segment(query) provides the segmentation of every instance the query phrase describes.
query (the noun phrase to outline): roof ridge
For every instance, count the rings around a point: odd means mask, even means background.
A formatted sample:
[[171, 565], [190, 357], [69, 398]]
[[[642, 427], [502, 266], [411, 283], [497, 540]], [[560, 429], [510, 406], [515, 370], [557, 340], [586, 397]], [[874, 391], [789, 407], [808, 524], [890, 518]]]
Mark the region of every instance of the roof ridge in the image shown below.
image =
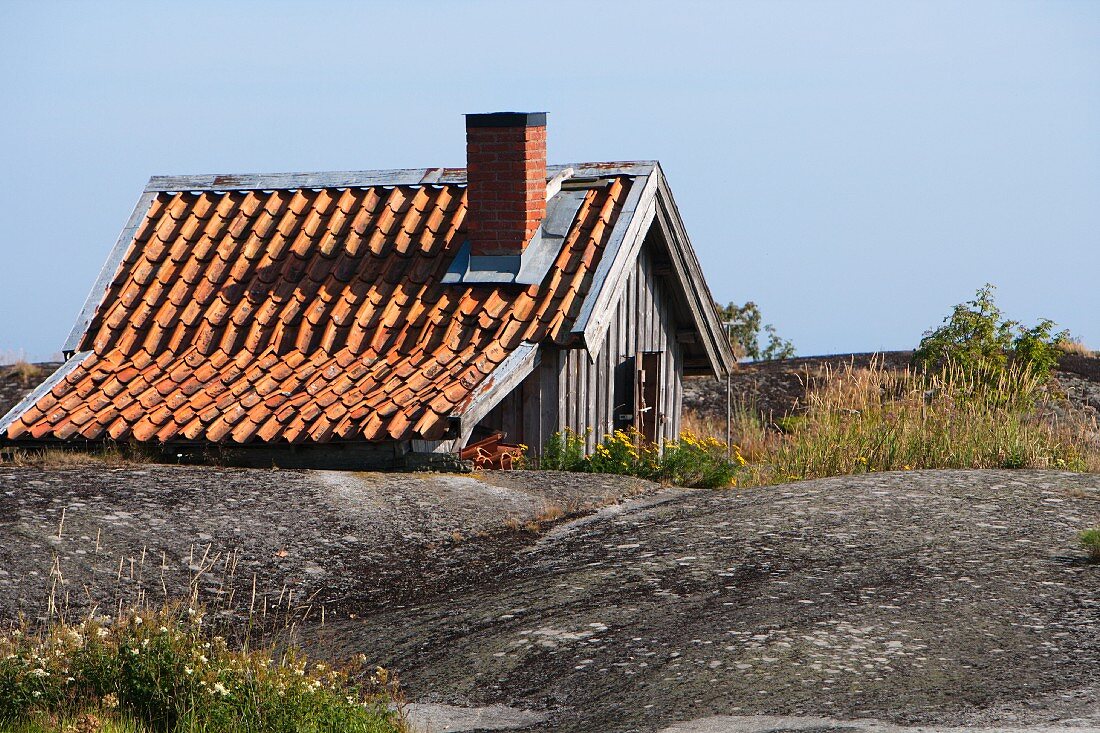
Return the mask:
[[[212, 174], [151, 176], [144, 192], [266, 190], [313, 188], [332, 188], [466, 184], [466, 168], [436, 168], [381, 169], [353, 171], [292, 172], [261, 174]], [[614, 161], [577, 163], [547, 166], [547, 176], [551, 177], [566, 168], [573, 168], [575, 177], [623, 175], [638, 176], [647, 175], [659, 162], [652, 160], [637, 161]]]

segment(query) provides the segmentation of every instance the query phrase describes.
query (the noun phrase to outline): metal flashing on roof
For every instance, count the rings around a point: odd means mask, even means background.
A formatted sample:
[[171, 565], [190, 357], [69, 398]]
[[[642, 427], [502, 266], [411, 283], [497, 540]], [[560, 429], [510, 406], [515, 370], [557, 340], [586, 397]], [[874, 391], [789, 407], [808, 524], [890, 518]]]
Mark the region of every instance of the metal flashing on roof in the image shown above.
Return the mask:
[[582, 335], [590, 352], [594, 354], [599, 350], [598, 340], [594, 338], [593, 331], [599, 331], [609, 318], [609, 307], [618, 291], [618, 287], [625, 278], [627, 265], [640, 243], [639, 238], [644, 237], [643, 222], [637, 214], [643, 214], [652, 201], [656, 188], [656, 169], [650, 169], [644, 185], [635, 184], [631, 189], [623, 205], [618, 224], [613, 231], [594, 273], [592, 286], [571, 329], [575, 334]]
[[[215, 191], [253, 190], [258, 191], [333, 188], [354, 188], [376, 186], [460, 185], [467, 184], [466, 168], [413, 168], [355, 171], [297, 172], [262, 174], [213, 174], [162, 176], [151, 177], [144, 191], [148, 192]], [[547, 166], [547, 175], [551, 178], [571, 167], [577, 177], [645, 176], [656, 166], [656, 161], [636, 161], [632, 162], [594, 162]]]
[[566, 237], [586, 195], [583, 191], [562, 191], [548, 202], [546, 216], [540, 228], [520, 256], [510, 255], [482, 256], [472, 255], [470, 241], [464, 241], [442, 280], [443, 284], [510, 284], [525, 285], [538, 284], [543, 281], [561, 250]]
[[67, 376], [88, 357], [93, 353], [89, 351], [85, 351], [73, 355], [68, 359], [52, 374], [44, 381], [31, 391], [0, 419], [0, 437], [4, 434], [12, 423], [20, 417], [23, 413], [57, 385], [63, 379]]

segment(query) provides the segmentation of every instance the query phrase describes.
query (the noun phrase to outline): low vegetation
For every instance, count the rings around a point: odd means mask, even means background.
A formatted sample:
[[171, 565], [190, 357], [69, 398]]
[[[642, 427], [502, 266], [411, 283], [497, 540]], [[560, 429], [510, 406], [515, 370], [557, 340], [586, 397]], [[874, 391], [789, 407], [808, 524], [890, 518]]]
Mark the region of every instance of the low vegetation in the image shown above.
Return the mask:
[[236, 649], [204, 626], [202, 613], [185, 607], [177, 611], [130, 611], [113, 620], [93, 617], [74, 625], [58, 622], [41, 628], [22, 623], [0, 635], [0, 731], [62, 731], [152, 733], [255, 731], [276, 733], [346, 731], [365, 733], [398, 733], [407, 729], [394, 705], [396, 684], [381, 668], [368, 673], [353, 667], [338, 670], [321, 663], [312, 663], [292, 651], [276, 652], [275, 648], [250, 649], [246, 643]]
[[727, 454], [726, 445], [713, 437], [701, 438], [687, 431], [682, 432], [679, 440], [666, 442], [661, 446], [648, 443], [635, 431], [618, 430], [605, 435], [590, 454], [586, 452], [587, 436], [567, 430], [553, 435], [544, 448], [538, 466], [543, 469], [631, 475], [686, 487], [716, 488], [731, 485], [745, 461], [738, 452]]
[[1079, 536], [1079, 540], [1082, 546], [1088, 554], [1090, 560], [1094, 562], [1100, 562], [1100, 528], [1086, 530], [1081, 532]]

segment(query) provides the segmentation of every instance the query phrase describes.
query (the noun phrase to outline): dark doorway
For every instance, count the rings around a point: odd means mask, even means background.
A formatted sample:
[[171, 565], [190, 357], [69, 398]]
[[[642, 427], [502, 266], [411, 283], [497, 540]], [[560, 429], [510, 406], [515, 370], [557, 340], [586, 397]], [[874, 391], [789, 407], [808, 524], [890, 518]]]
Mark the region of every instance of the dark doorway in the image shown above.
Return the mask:
[[636, 425], [638, 430], [645, 439], [651, 443], [657, 443], [659, 426], [661, 418], [659, 407], [659, 397], [661, 393], [661, 352], [642, 352], [636, 358], [637, 368], [636, 409]]

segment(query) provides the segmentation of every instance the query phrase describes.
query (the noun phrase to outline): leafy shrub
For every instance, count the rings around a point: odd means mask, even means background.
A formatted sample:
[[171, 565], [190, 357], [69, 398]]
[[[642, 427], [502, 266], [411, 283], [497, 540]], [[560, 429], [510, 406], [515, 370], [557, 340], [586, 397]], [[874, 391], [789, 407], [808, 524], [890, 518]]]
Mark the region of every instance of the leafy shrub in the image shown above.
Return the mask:
[[685, 431], [678, 441], [666, 441], [661, 448], [649, 442], [635, 430], [627, 431], [619, 430], [606, 434], [590, 455], [585, 452], [585, 437], [569, 430], [552, 435], [544, 449], [540, 464], [541, 468], [585, 472], [630, 475], [687, 487], [716, 488], [731, 485], [744, 461], [739, 450], [735, 448], [733, 458], [727, 457], [725, 444], [714, 438], [700, 438]]
[[543, 449], [539, 464], [540, 468], [547, 470], [576, 471], [584, 470], [586, 457], [585, 446], [585, 437], [567, 429], [552, 435]]
[[1043, 318], [1033, 327], [1027, 328], [1015, 321], [1004, 319], [1001, 311], [994, 302], [994, 285], [987, 284], [977, 291], [974, 299], [955, 306], [951, 315], [944, 319], [943, 325], [924, 334], [914, 356], [916, 361], [926, 369], [942, 368], [950, 362], [968, 373], [994, 378], [1006, 368], [1009, 363], [1031, 371], [1044, 380], [1057, 363], [1061, 345], [1069, 339], [1069, 331], [1053, 332], [1054, 322]]
[[300, 731], [355, 731], [365, 733], [394, 733], [404, 729], [399, 715], [389, 707], [393, 685], [381, 669], [363, 685], [352, 681], [353, 669], [335, 669], [319, 663], [312, 665], [289, 651], [276, 659], [269, 651], [233, 651], [223, 639], [202, 629], [202, 615], [141, 611], [107, 624], [92, 619], [75, 626], [58, 624], [39, 632], [19, 627], [0, 639], [0, 725], [24, 724], [40, 716], [73, 717], [90, 712], [140, 723], [151, 730], [169, 732], [199, 730], [210, 733], [244, 730], [278, 733]]
[[1081, 532], [1078, 539], [1088, 554], [1091, 561], [1100, 562], [1100, 528], [1086, 530]]
[[770, 360], [792, 358], [795, 354], [795, 348], [790, 341], [779, 337], [773, 325], [767, 324], [762, 327], [767, 336], [767, 343], [762, 349], [760, 342], [762, 317], [758, 306], [750, 300], [742, 306], [732, 302], [723, 307], [715, 303], [719, 318], [726, 326], [735, 357], [739, 359], [746, 358], [756, 360]]

